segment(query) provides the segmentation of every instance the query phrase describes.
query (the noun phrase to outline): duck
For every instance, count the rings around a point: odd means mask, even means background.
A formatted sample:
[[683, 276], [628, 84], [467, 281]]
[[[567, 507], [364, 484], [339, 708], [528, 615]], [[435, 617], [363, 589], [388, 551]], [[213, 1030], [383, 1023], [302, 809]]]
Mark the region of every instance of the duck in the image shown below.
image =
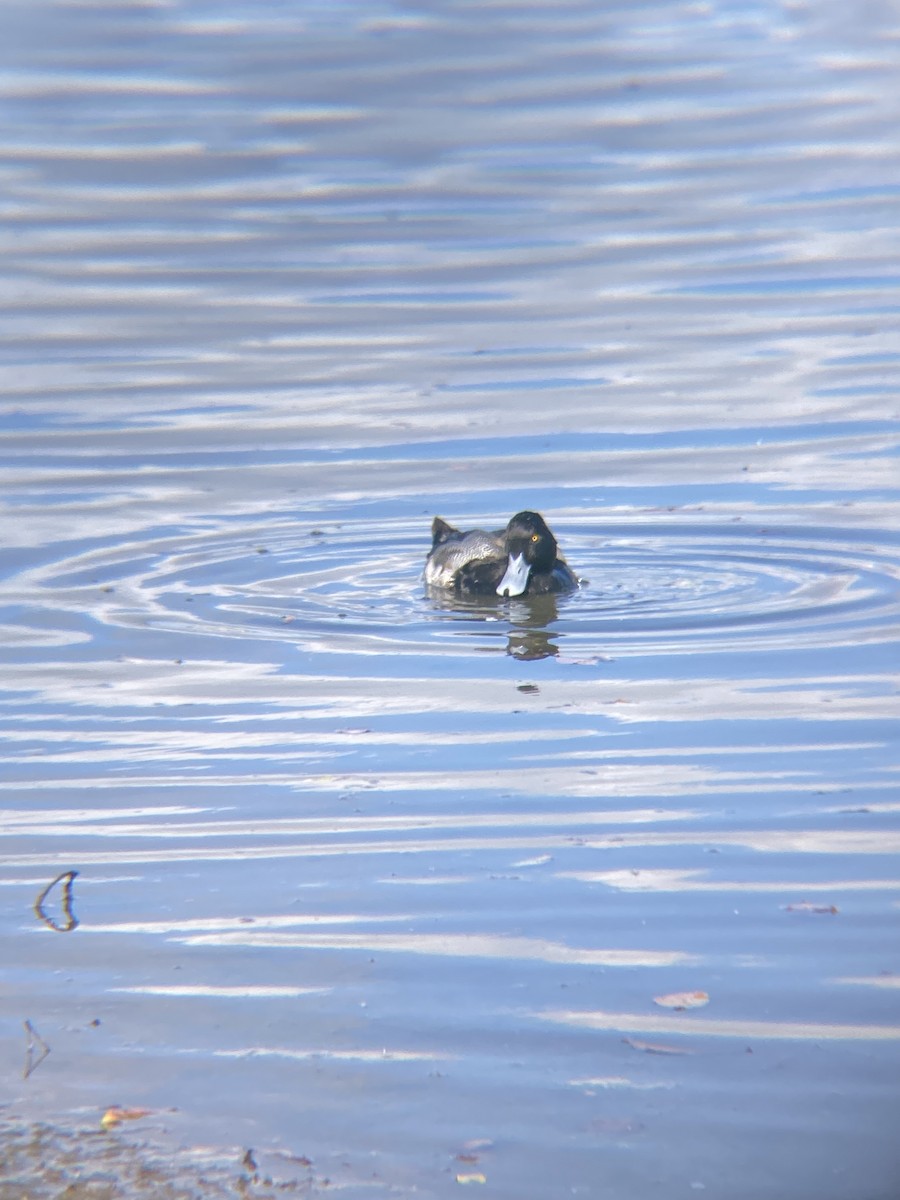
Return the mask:
[[432, 522], [432, 547], [426, 561], [424, 576], [427, 586], [450, 590], [462, 596], [493, 595], [513, 597], [570, 591], [579, 586], [578, 580], [558, 551], [556, 539], [542, 516], [534, 511], [522, 511], [512, 517], [505, 528], [492, 532], [482, 530], [460, 531], [438, 516]]

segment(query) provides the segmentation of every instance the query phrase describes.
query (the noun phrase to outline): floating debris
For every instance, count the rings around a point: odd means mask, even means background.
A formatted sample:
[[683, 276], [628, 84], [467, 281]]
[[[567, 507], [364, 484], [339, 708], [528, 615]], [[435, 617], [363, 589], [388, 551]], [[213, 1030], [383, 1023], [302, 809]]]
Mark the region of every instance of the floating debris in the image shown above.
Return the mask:
[[151, 1115], [151, 1109], [125, 1108], [118, 1106], [111, 1106], [104, 1114], [100, 1121], [101, 1127], [105, 1130], [111, 1129], [126, 1121], [135, 1120]]
[[635, 1049], [646, 1053], [664, 1055], [688, 1055], [693, 1054], [693, 1050], [660, 1043], [653, 1043], [630, 1037], [622, 1038], [623, 1042]]
[[[39, 894], [34, 903], [33, 909], [37, 917], [52, 930], [64, 933], [73, 931], [79, 924], [73, 910], [73, 882], [79, 873], [74, 870], [70, 870], [59, 875]], [[57, 886], [61, 884], [61, 907], [64, 920], [62, 922], [46, 911], [45, 904]]]
[[654, 997], [654, 1003], [662, 1007], [673, 1009], [677, 1011], [705, 1006], [709, 1001], [709, 995], [702, 991], [693, 991], [668, 994]]
[[37, 1067], [46, 1059], [50, 1052], [50, 1048], [40, 1035], [30, 1020], [24, 1020], [24, 1026], [26, 1037], [26, 1052], [23, 1078], [27, 1080]]
[[789, 904], [784, 906], [784, 910], [790, 912], [803, 912], [817, 914], [835, 915], [839, 913], [838, 907], [834, 905], [820, 905], [805, 901]]

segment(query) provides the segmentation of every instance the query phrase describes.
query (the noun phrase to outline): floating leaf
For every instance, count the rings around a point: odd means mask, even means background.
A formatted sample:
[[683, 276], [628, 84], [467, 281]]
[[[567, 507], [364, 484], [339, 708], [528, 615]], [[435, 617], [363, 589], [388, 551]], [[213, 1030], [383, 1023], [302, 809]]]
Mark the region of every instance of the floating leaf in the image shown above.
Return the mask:
[[662, 1007], [669, 1008], [679, 1011], [706, 1006], [709, 1001], [709, 995], [702, 991], [672, 993], [654, 997], [654, 1003]]
[[456, 1179], [457, 1183], [466, 1185], [475, 1183], [482, 1184], [487, 1183], [486, 1176], [481, 1173], [470, 1173], [466, 1174], [457, 1174]]
[[102, 1128], [108, 1130], [116, 1127], [123, 1121], [136, 1120], [150, 1115], [152, 1110], [132, 1108], [124, 1108], [117, 1106], [112, 1106], [105, 1113], [100, 1122]]

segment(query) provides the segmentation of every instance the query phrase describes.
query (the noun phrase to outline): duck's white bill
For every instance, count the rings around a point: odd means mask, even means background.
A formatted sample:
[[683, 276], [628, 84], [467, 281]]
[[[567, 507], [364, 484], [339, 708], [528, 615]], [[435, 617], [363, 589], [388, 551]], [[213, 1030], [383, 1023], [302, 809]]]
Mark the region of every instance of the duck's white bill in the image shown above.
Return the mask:
[[530, 570], [530, 566], [525, 560], [524, 553], [509, 557], [507, 569], [496, 591], [499, 596], [507, 595], [511, 597], [523, 594], [527, 587]]

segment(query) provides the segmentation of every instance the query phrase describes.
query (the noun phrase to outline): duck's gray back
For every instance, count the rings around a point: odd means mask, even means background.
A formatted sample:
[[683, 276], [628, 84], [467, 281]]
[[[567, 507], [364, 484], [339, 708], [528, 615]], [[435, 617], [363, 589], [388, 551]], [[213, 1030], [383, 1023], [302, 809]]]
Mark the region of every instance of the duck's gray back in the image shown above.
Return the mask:
[[443, 587], [453, 586], [456, 573], [467, 564], [473, 561], [496, 560], [505, 557], [504, 543], [501, 536], [480, 530], [474, 530], [456, 537], [451, 537], [436, 547], [428, 557], [425, 569], [425, 580], [428, 585]]

